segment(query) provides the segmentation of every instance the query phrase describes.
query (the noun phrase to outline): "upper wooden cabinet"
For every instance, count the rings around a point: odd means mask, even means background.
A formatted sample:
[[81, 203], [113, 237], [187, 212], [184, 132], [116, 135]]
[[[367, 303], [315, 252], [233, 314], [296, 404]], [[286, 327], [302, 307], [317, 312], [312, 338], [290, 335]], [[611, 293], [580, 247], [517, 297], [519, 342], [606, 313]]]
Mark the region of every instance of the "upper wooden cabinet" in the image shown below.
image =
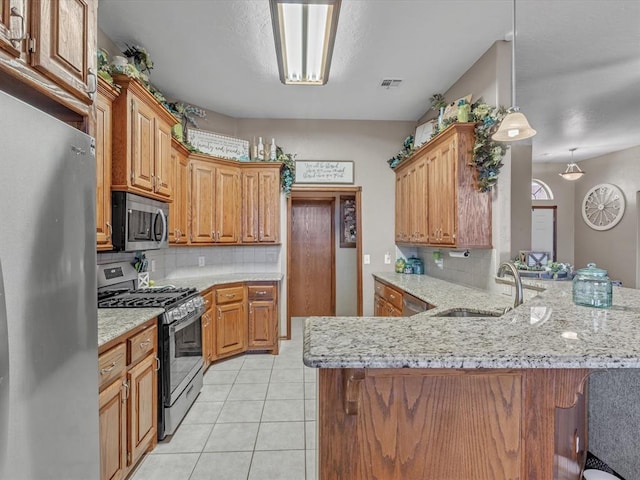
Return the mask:
[[220, 160], [204, 155], [195, 154], [190, 157], [191, 224], [190, 243], [195, 244], [238, 243], [240, 238], [240, 168], [231, 161]]
[[489, 193], [481, 193], [476, 186], [476, 170], [472, 164], [472, 155], [474, 143], [474, 123], [453, 124], [417, 151], [411, 158], [396, 169], [396, 243], [406, 244], [476, 248], [491, 248], [491, 197]]
[[98, 2], [94, 0], [0, 0], [0, 70], [32, 88], [31, 93], [24, 93], [26, 97], [33, 96], [38, 105], [42, 105], [41, 99], [42, 95], [62, 104], [83, 116], [90, 116], [97, 84], [97, 12]]
[[171, 127], [178, 121], [137, 80], [117, 74], [114, 79], [122, 88], [122, 92], [115, 101], [113, 107], [114, 120], [113, 125], [113, 154], [112, 189], [129, 191], [144, 196], [164, 201], [171, 201], [173, 196], [174, 170], [171, 155]]
[[242, 172], [242, 243], [278, 243], [280, 226], [280, 163], [269, 163], [254, 167], [243, 167]]
[[184, 245], [188, 243], [189, 223], [188, 208], [189, 210], [189, 153], [188, 149], [175, 139], [172, 139], [171, 148], [171, 156], [174, 179], [174, 190], [173, 201], [169, 206], [169, 242], [175, 245]]
[[96, 118], [94, 135], [96, 142], [96, 236], [97, 250], [112, 250], [112, 231], [111, 184], [112, 146], [112, 104], [118, 94], [117, 90], [106, 82], [100, 79], [98, 85], [98, 93], [95, 104]]

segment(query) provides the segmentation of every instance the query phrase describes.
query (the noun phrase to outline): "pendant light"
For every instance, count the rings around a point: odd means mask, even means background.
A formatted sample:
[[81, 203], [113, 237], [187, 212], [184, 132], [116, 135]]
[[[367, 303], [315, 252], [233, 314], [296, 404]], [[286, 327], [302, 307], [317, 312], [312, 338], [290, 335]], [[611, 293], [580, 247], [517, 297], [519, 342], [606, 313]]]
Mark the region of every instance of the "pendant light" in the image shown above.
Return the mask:
[[530, 125], [525, 115], [519, 111], [519, 107], [516, 104], [516, 95], [515, 91], [516, 87], [515, 57], [516, 41], [516, 0], [513, 0], [513, 35], [511, 49], [511, 86], [512, 98], [511, 107], [501, 123], [498, 129], [492, 136], [493, 141], [508, 142], [513, 142], [533, 137], [537, 132]]
[[570, 148], [571, 156], [571, 163], [568, 164], [565, 172], [558, 174], [567, 180], [572, 181], [577, 180], [583, 176], [585, 172], [580, 169], [576, 163], [574, 163], [573, 158], [574, 152], [576, 148]]

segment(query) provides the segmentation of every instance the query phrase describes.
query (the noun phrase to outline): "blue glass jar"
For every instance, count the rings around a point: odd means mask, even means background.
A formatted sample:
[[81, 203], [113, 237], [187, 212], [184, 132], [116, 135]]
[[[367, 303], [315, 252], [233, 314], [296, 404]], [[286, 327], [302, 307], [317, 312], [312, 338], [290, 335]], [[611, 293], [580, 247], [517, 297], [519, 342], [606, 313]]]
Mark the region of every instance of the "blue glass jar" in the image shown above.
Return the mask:
[[612, 283], [607, 275], [607, 271], [596, 267], [595, 263], [589, 263], [586, 268], [577, 270], [573, 280], [573, 300], [575, 304], [599, 308], [610, 308], [612, 305]]

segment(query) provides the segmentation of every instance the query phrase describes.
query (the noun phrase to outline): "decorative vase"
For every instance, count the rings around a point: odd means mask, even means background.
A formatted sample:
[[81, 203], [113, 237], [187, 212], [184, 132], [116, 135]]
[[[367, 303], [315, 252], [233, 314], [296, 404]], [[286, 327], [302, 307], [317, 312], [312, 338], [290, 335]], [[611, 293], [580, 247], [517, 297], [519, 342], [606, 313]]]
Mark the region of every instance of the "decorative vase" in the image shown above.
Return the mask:
[[457, 120], [461, 123], [465, 123], [469, 121], [470, 110], [470, 106], [465, 100], [461, 100], [458, 104]]

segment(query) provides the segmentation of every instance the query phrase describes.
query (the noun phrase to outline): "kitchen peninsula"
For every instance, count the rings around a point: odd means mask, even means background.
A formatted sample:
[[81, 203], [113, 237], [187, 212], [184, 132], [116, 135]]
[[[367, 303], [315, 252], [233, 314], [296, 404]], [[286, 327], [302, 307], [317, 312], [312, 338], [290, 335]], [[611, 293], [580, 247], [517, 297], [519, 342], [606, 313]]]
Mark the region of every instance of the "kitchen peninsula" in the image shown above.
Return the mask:
[[454, 318], [438, 316], [456, 308], [485, 309], [487, 300], [501, 309], [509, 298], [423, 276], [409, 276], [387, 273], [374, 276], [438, 307], [411, 317], [318, 317], [306, 319], [304, 343], [304, 363], [319, 368], [318, 410], [319, 440], [318, 455], [319, 479], [492, 479], [579, 479], [587, 449], [585, 380], [594, 369], [640, 368], [640, 346], [634, 339], [639, 335], [640, 291], [615, 287], [612, 309], [600, 310], [573, 305], [570, 282], [550, 282], [546, 291], [499, 317]]

